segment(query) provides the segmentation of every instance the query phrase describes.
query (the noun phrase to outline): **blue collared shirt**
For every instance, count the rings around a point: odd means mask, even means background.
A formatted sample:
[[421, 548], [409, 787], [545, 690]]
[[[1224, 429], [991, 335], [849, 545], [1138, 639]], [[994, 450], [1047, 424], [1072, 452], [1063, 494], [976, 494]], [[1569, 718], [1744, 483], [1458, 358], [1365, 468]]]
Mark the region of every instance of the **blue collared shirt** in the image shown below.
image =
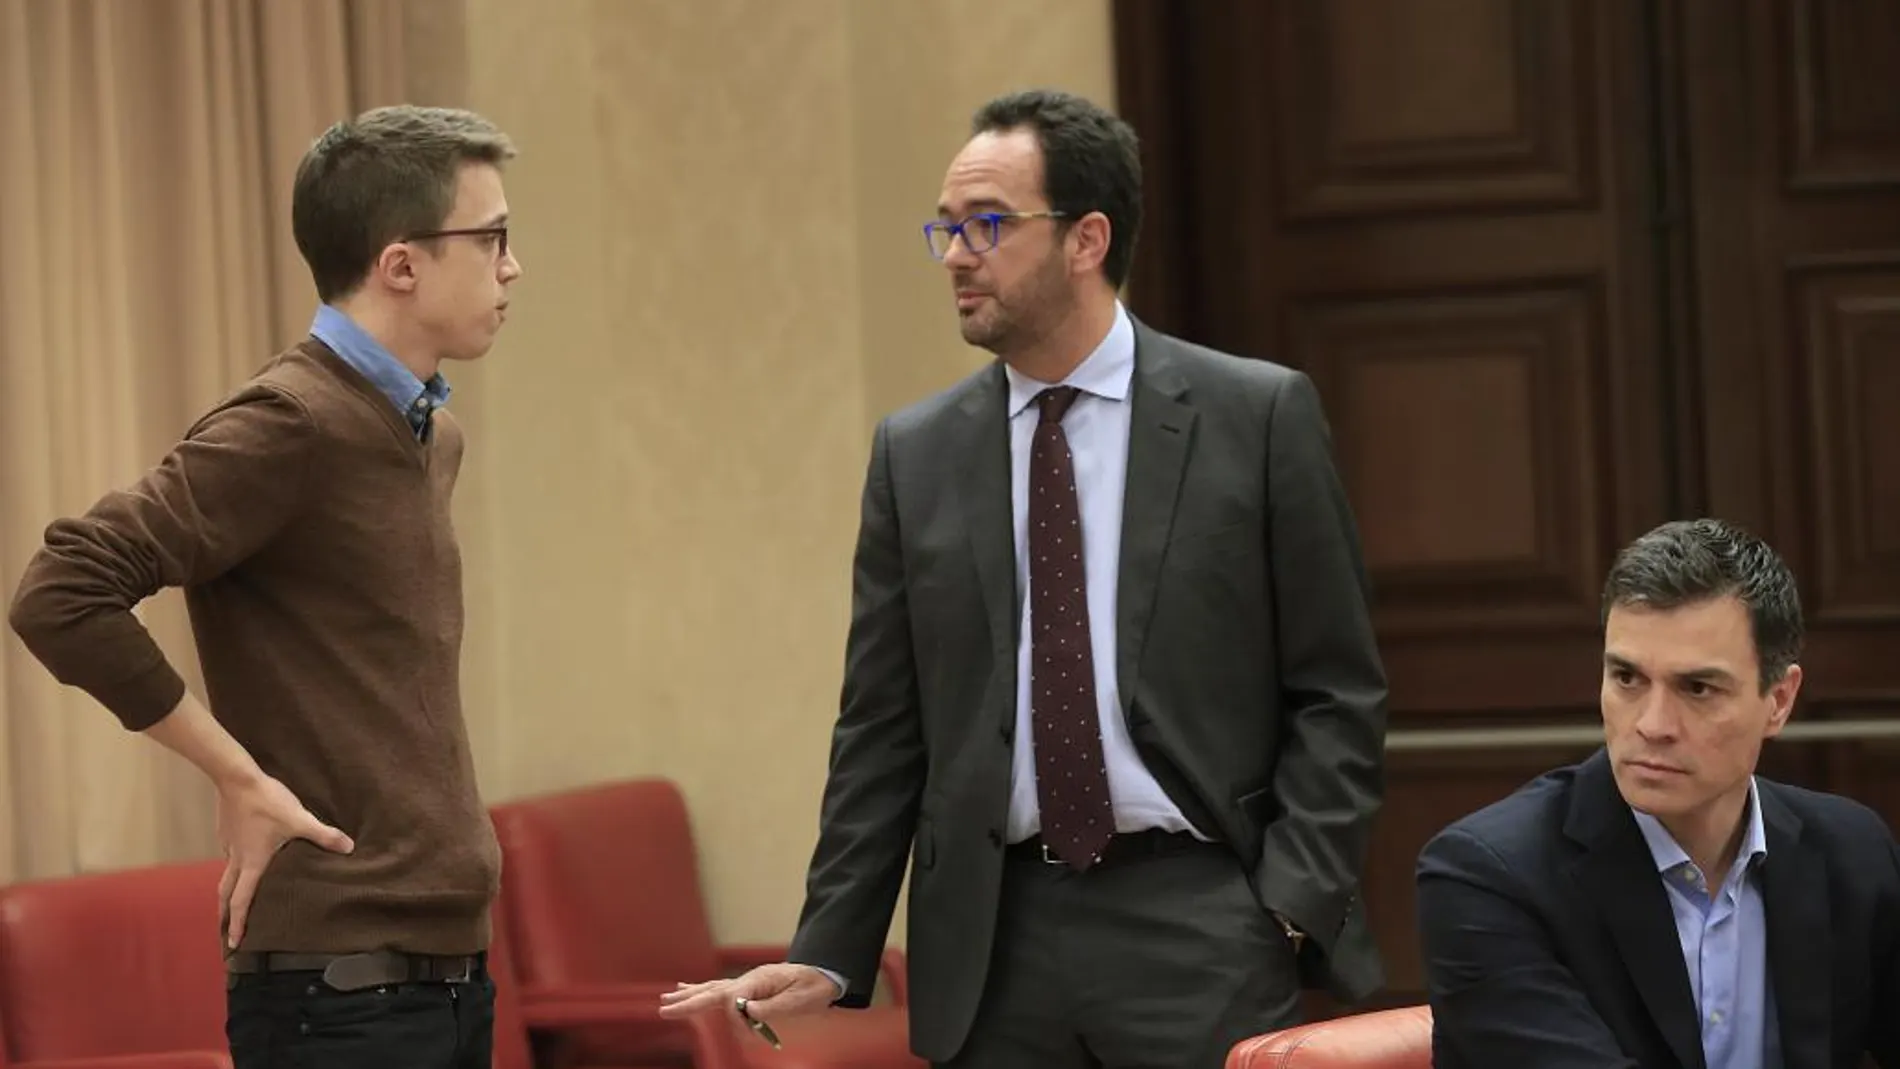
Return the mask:
[[446, 380], [437, 372], [425, 383], [391, 354], [361, 326], [335, 307], [326, 304], [319, 307], [309, 332], [378, 388], [404, 416], [419, 440], [426, 439], [434, 410], [447, 404], [451, 390]]
[[1768, 972], [1765, 907], [1759, 866], [1767, 851], [1757, 787], [1751, 778], [1745, 830], [1737, 856], [1718, 888], [1712, 892], [1705, 876], [1654, 816], [1633, 812], [1667, 890], [1700, 1021], [1700, 1030], [1707, 1069], [1780, 1069], [1781, 1060], [1772, 986]]

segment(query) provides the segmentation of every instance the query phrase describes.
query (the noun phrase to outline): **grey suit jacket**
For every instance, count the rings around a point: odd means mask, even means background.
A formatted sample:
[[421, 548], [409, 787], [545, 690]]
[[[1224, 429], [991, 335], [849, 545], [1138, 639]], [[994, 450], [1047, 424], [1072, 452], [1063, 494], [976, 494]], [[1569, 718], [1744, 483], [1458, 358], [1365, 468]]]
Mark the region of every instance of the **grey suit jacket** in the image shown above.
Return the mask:
[[[1130, 732], [1146, 764], [1195, 826], [1229, 844], [1251, 873], [1262, 902], [1309, 933], [1302, 969], [1309, 981], [1355, 1001], [1380, 987], [1383, 973], [1358, 898], [1370, 823], [1382, 797], [1385, 682], [1368, 615], [1357, 532], [1332, 460], [1328, 428], [1311, 381], [1286, 367], [1214, 353], [1138, 324], [1117, 611], [1119, 687]], [[1015, 581], [1005, 375], [994, 363], [953, 388], [884, 419], [875, 434], [862, 502], [844, 683], [816, 847], [791, 959], [839, 971], [854, 984], [840, 1005], [866, 1004], [908, 859], [913, 863], [909, 919], [912, 1046], [923, 1058], [946, 1060], [963, 1044], [985, 982], [998, 907], [1014, 728], [1020, 597]]]

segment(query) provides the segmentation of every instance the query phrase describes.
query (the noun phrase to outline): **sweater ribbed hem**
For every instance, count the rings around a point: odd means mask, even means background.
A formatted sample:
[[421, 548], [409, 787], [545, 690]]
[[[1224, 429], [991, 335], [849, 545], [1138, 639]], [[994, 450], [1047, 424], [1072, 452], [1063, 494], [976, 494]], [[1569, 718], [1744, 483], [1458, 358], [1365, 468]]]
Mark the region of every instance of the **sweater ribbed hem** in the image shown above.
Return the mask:
[[335, 884], [305, 879], [275, 884], [269, 897], [261, 894], [271, 882], [267, 879], [253, 904], [241, 950], [329, 954], [343, 954], [386, 949], [417, 954], [448, 955], [476, 954], [489, 948], [491, 891], [483, 888], [396, 892], [358, 885]]

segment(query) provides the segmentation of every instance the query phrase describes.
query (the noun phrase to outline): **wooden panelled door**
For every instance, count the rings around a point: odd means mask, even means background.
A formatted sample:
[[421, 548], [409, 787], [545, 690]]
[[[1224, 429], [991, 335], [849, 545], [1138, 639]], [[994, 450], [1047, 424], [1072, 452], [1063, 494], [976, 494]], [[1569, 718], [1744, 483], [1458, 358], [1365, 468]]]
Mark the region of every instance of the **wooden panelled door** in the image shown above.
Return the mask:
[[[1193, 0], [1116, 0], [1119, 109], [1142, 134], [1149, 196], [1129, 304], [1151, 324], [1213, 346], [1302, 368], [1322, 391], [1373, 577], [1377, 627], [1393, 690], [1388, 792], [1368, 873], [1367, 902], [1386, 957], [1392, 1003], [1420, 993], [1411, 886], [1416, 850], [1442, 825], [1595, 748], [1600, 580], [1618, 546], [1665, 519], [1714, 513], [1750, 525], [1783, 549], [1803, 580], [1814, 632], [1801, 720], [1860, 723], [1900, 714], [1900, 427], [1878, 406], [1900, 400], [1900, 97], [1882, 76], [1900, 68], [1900, 6], [1851, 0]], [[1769, 773], [1862, 797], [1900, 819], [1900, 790], [1879, 773], [1900, 767], [1896, 744], [1830, 740], [1777, 744]]]
[[1683, 67], [1698, 73], [1683, 86], [1690, 227], [1683, 239], [1696, 281], [1682, 316], [1696, 334], [1694, 407], [1684, 413], [1685, 468], [1694, 472], [1705, 510], [1747, 524], [1771, 540], [1798, 571], [1808, 628], [1799, 721], [1844, 725], [1839, 742], [1778, 748], [1779, 775], [1865, 800], [1900, 828], [1900, 739], [1855, 725], [1900, 726], [1900, 364], [1900, 8], [1900, 4], [1834, 0], [1754, 0], [1740, 11], [1685, 1], [1678, 22]]

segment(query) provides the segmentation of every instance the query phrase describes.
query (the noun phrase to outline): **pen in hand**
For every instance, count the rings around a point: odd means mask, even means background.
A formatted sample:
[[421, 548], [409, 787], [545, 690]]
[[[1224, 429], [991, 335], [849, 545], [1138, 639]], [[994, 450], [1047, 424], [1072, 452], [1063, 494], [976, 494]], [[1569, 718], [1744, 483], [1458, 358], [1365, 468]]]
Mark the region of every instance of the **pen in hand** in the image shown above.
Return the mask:
[[782, 1045], [777, 1035], [768, 1023], [754, 1018], [749, 1011], [749, 1001], [746, 997], [740, 996], [735, 999], [735, 1005], [740, 1015], [751, 1029], [759, 1035], [775, 1049], [782, 1049]]

